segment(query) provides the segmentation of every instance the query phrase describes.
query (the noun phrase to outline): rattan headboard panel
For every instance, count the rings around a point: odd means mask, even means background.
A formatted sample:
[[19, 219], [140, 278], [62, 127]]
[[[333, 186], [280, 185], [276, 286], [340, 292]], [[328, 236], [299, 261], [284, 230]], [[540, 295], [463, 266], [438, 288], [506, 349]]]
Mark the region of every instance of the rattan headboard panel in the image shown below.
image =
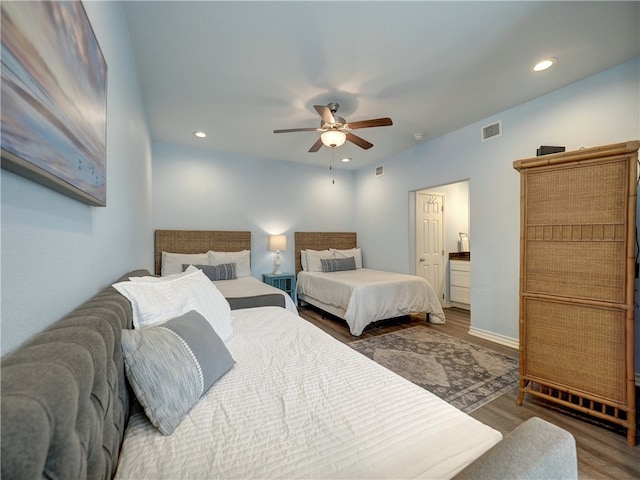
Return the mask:
[[300, 251], [306, 249], [319, 250], [323, 250], [331, 248], [340, 249], [349, 249], [357, 247], [357, 234], [354, 232], [295, 232], [294, 236], [295, 246], [295, 269], [296, 275], [302, 268]]
[[210, 250], [231, 252], [251, 249], [251, 231], [212, 231], [190, 230], [155, 230], [155, 274], [160, 276], [161, 268], [162, 252], [181, 253], [204, 253]]

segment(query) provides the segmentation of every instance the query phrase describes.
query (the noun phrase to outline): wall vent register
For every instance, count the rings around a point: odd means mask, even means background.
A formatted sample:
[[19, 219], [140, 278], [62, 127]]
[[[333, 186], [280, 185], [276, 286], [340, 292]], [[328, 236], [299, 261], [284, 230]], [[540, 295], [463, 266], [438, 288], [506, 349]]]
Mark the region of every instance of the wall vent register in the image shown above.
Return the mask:
[[482, 142], [502, 135], [501, 121], [499, 121], [482, 127]]

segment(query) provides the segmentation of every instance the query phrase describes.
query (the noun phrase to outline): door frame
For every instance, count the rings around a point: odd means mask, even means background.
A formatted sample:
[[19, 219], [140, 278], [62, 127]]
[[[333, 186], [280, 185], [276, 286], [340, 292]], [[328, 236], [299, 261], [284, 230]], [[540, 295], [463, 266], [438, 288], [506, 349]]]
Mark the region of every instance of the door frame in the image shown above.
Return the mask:
[[445, 216], [444, 211], [446, 195], [442, 192], [432, 189], [423, 189], [415, 191], [415, 203], [414, 207], [415, 211], [414, 238], [414, 267], [416, 275], [423, 277], [418, 274], [420, 267], [419, 259], [421, 255], [421, 250], [418, 239], [419, 237], [419, 228], [421, 217], [421, 208], [420, 195], [432, 195], [441, 197], [442, 203], [442, 209], [441, 214], [442, 222], [440, 228], [440, 237], [439, 241], [442, 248], [441, 261], [442, 268], [440, 270], [441, 274], [440, 283], [443, 291], [439, 292], [434, 288], [442, 307], [449, 306], [447, 290], [447, 263], [444, 254], [444, 246]]
[[[416, 255], [417, 251], [417, 243], [418, 193], [421, 192], [442, 194], [446, 197], [450, 187], [460, 183], [467, 183], [466, 191], [467, 199], [466, 207], [467, 211], [467, 232], [472, 240], [471, 223], [472, 208], [470, 200], [471, 178], [463, 178], [449, 182], [408, 191], [409, 219], [409, 228], [408, 228], [410, 272], [417, 275], [417, 266], [419, 257]], [[443, 306], [451, 306], [450, 299], [450, 294], [448, 286], [449, 281], [448, 256], [445, 256], [445, 301]], [[451, 199], [449, 199], [443, 217], [443, 224], [452, 225], [447, 220], [453, 212], [451, 210]], [[449, 246], [447, 242], [447, 233], [443, 227], [442, 234], [446, 237], [443, 246], [446, 255], [447, 250], [452, 251], [457, 251], [454, 245]], [[456, 228], [454, 223], [452, 228]], [[472, 274], [472, 284], [473, 282], [473, 272]]]

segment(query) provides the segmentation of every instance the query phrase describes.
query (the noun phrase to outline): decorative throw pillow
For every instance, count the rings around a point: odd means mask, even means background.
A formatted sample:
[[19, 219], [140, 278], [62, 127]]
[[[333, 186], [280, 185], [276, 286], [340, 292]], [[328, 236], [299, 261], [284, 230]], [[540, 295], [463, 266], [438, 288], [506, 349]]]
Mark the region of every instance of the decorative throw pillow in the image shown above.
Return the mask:
[[322, 269], [323, 272], [331, 272], [351, 270], [356, 270], [356, 265], [354, 257], [350, 257], [346, 258], [337, 258], [321, 259]]
[[233, 334], [231, 312], [229, 303], [211, 281], [206, 277], [202, 271], [190, 266], [185, 273], [171, 280], [163, 279], [140, 281], [126, 281], [113, 284], [113, 287], [130, 301], [132, 306], [134, 328], [138, 329], [149, 327], [179, 316], [191, 310], [195, 310], [205, 317], [224, 342], [228, 341]]
[[221, 339], [203, 316], [193, 310], [179, 317], [156, 326], [140, 330], [123, 330], [121, 342], [127, 377], [137, 398], [150, 421], [165, 435], [170, 435], [213, 384], [228, 372], [234, 364], [234, 360]]
[[183, 271], [182, 266], [184, 264], [210, 264], [208, 255], [207, 253], [197, 254], [182, 254], [166, 252], [162, 252], [161, 275], [164, 276], [181, 273]]
[[[225, 263], [227, 264], [211, 265], [193, 265], [197, 268], [203, 272], [211, 281], [224, 280], [231, 280], [237, 278], [236, 273], [236, 263]], [[190, 264], [183, 264], [183, 269], [187, 269]]]
[[354, 248], [352, 249], [341, 250], [337, 249], [330, 249], [333, 253], [335, 258], [341, 258], [354, 257], [357, 269], [363, 268], [361, 248]]
[[208, 262], [200, 262], [203, 263], [207, 263], [210, 265], [217, 265], [231, 263], [236, 263], [236, 275], [238, 278], [251, 276], [250, 254], [251, 250], [241, 250], [243, 251], [231, 252], [226, 252], [208, 251]]

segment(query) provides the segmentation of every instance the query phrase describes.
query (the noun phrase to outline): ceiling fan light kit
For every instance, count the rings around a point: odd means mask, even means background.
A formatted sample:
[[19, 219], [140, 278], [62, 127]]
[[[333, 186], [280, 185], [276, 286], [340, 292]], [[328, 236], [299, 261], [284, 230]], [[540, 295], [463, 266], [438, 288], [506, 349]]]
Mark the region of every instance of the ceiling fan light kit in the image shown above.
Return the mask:
[[329, 130], [321, 134], [322, 143], [326, 146], [333, 148], [339, 147], [345, 143], [346, 139], [346, 135], [344, 132], [336, 130]]
[[373, 144], [351, 132], [356, 129], [393, 125], [392, 119], [388, 117], [366, 120], [349, 123], [343, 118], [335, 115], [340, 105], [336, 103], [330, 103], [326, 106], [314, 105], [314, 108], [318, 113], [322, 119], [320, 128], [302, 128], [274, 130], [274, 133], [284, 133], [308, 131], [322, 132], [321, 135], [311, 147], [308, 152], [317, 152], [323, 145], [332, 148], [336, 148], [348, 141], [366, 150], [374, 146]]

